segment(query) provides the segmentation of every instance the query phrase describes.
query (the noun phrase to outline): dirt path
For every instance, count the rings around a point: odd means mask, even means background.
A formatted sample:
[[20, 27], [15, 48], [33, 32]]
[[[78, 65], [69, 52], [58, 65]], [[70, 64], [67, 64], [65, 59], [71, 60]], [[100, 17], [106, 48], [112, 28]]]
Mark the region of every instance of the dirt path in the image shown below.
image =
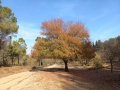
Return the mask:
[[[24, 72], [12, 75], [6, 77], [0, 78], [0, 90], [53, 90], [53, 86], [54, 87], [55, 90], [59, 90], [61, 89], [56, 89], [55, 88], [59, 88], [60, 87], [60, 83], [58, 83], [57, 78], [58, 77], [53, 74], [49, 72], [39, 71], [35, 72], [37, 71], [26, 71], [28, 72]], [[57, 65], [52, 65], [50, 66], [44, 68], [47, 69], [57, 67]], [[52, 79], [54, 76], [54, 80]]]
[[[63, 66], [60, 66], [55, 64], [47, 67], [46, 67], [42, 70], [38, 69], [38, 70], [29, 71], [16, 74], [1, 78], [0, 79], [0, 90], [120, 90], [120, 81], [119, 77], [120, 73], [118, 73], [110, 74], [109, 71], [103, 71], [85, 70], [71, 69], [70, 72], [64, 72], [64, 69], [60, 70], [62, 69], [58, 70]], [[56, 68], [58, 69], [55, 69]]]
[[31, 78], [34, 74], [36, 72], [32, 72], [26, 71], [28, 72], [24, 72], [16, 74], [1, 78], [0, 81], [0, 90], [17, 90], [15, 89], [19, 90], [24, 86], [25, 86], [31, 82]]

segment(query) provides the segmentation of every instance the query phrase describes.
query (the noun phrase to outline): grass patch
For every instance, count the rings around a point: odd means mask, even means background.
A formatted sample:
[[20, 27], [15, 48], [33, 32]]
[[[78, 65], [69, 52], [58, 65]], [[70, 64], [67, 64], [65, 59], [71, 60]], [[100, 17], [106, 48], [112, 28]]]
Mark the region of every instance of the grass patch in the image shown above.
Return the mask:
[[14, 74], [26, 71], [31, 69], [31, 67], [29, 66], [12, 66], [10, 67], [1, 67], [0, 70], [1, 75], [0, 73], [0, 78], [3, 77]]

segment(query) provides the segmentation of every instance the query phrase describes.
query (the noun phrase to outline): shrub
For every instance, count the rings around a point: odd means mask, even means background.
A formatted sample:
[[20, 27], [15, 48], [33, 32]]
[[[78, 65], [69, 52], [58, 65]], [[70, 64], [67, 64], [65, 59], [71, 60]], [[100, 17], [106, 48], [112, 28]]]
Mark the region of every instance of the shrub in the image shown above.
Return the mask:
[[100, 55], [96, 54], [95, 58], [93, 60], [93, 64], [94, 68], [102, 68], [103, 67], [103, 63], [102, 59]]
[[33, 65], [32, 70], [36, 69], [36, 66], [34, 66]]

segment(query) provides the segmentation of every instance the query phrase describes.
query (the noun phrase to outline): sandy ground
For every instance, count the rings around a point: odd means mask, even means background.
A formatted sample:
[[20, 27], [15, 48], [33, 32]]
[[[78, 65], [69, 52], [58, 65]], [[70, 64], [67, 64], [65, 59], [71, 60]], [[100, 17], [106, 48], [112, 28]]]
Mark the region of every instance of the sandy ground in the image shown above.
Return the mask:
[[12, 75], [5, 77], [0, 78], [0, 90], [120, 90], [120, 72], [115, 72], [112, 74], [107, 70], [92, 70], [76, 69], [72, 68], [71, 67], [70, 72], [64, 72], [64, 69], [59, 66], [55, 64], [55, 65], [50, 66], [43, 68], [45, 69], [40, 69], [28, 71]]

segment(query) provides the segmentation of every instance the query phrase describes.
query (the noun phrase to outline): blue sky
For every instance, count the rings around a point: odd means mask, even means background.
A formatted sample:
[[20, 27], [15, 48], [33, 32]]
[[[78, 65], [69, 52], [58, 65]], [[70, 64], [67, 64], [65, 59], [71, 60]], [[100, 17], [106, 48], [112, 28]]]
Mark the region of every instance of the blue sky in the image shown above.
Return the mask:
[[35, 42], [36, 37], [39, 36], [40, 36], [40, 30], [41, 22], [55, 18], [60, 18], [67, 21], [79, 21], [85, 24], [85, 25], [88, 29], [90, 34], [91, 41], [95, 41], [99, 39], [103, 41], [108, 39], [112, 37], [116, 37], [116, 36], [120, 35], [120, 0], [2, 0], [2, 4], [3, 6], [7, 6], [12, 9], [12, 10], [17, 18], [17, 23], [19, 26], [18, 35], [17, 33], [17, 38], [14, 38], [14, 40], [19, 38], [22, 37], [24, 38], [28, 46], [27, 53], [30, 54], [31, 49]]

